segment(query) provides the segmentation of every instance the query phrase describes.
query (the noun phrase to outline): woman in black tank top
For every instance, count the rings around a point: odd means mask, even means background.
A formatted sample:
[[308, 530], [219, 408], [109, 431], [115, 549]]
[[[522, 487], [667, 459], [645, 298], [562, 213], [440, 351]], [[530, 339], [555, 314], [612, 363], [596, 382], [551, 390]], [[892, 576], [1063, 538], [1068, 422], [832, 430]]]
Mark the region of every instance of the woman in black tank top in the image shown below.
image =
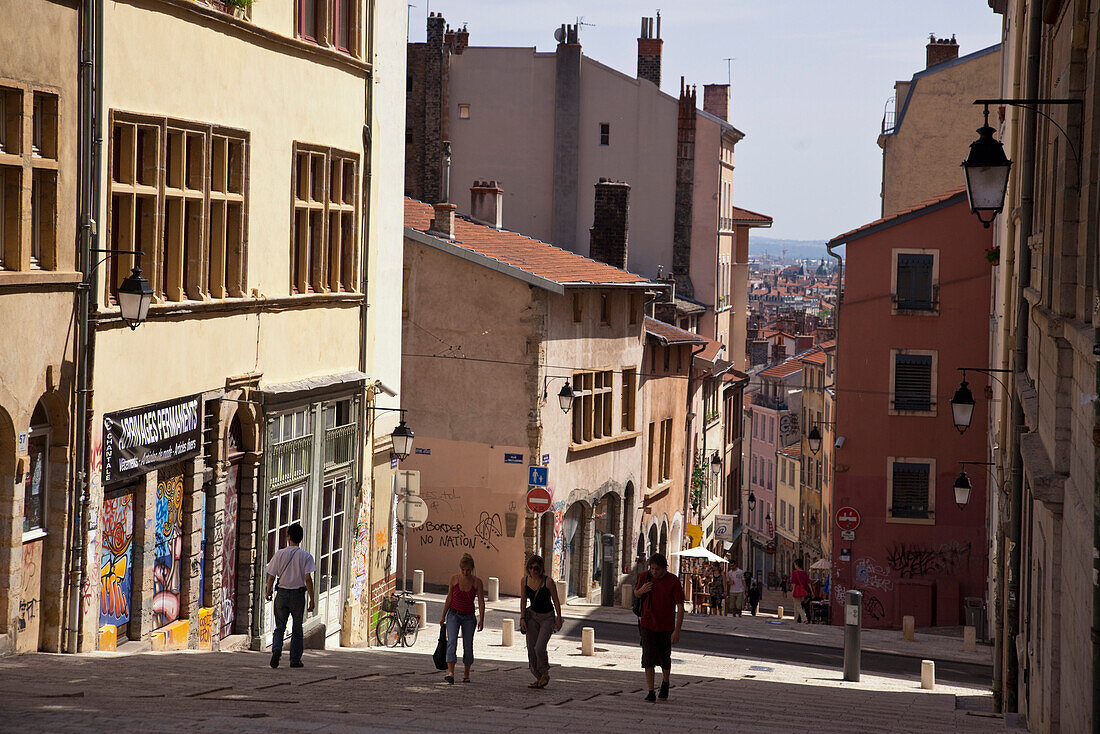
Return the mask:
[[520, 600], [521, 606], [520, 624], [521, 630], [526, 636], [530, 670], [536, 679], [528, 688], [544, 688], [549, 682], [549, 666], [547, 646], [550, 637], [554, 631], [560, 631], [562, 624], [561, 608], [555, 581], [545, 574], [542, 556], [534, 555], [528, 561], [523, 582], [523, 593]]

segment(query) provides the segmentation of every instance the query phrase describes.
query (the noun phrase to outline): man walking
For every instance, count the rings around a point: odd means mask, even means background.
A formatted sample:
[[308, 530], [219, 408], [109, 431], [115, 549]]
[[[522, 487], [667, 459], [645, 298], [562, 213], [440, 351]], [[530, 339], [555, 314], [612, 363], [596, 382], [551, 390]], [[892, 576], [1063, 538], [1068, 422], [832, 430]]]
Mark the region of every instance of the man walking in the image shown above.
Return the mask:
[[290, 668], [304, 667], [301, 661], [303, 650], [303, 617], [307, 609], [306, 598], [308, 593], [308, 611], [312, 612], [315, 607], [315, 593], [311, 574], [317, 569], [314, 559], [309, 553], [299, 547], [305, 534], [300, 524], [294, 523], [287, 528], [288, 545], [277, 551], [266, 566], [267, 579], [265, 596], [268, 601], [272, 600], [273, 587], [275, 592], [273, 609], [276, 622], [272, 640], [272, 653], [269, 666], [276, 669], [279, 665], [288, 617], [293, 617], [290, 648]]
[[731, 560], [725, 578], [727, 589], [727, 616], [732, 611], [735, 616], [741, 616], [744, 603], [745, 586], [744, 573], [739, 567], [736, 560]]
[[[645, 670], [648, 690], [645, 700], [650, 702], [668, 698], [672, 645], [679, 641], [684, 614], [684, 594], [682, 584], [675, 574], [668, 573], [668, 562], [662, 554], [657, 553], [650, 557], [648, 573], [643, 574], [635, 591], [635, 595], [642, 599], [642, 612], [639, 623], [642, 652], [642, 666]], [[659, 695], [655, 690], [655, 670], [659, 665], [663, 676]]]

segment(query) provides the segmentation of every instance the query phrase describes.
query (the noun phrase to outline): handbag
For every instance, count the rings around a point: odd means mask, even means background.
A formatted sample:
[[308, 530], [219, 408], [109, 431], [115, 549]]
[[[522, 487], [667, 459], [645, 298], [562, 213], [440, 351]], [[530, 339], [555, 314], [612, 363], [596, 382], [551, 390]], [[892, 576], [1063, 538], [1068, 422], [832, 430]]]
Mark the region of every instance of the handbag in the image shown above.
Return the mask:
[[441, 671], [447, 669], [446, 655], [447, 647], [447, 635], [445, 626], [440, 625], [440, 634], [436, 649], [432, 656], [435, 667]]
[[[643, 603], [645, 599], [645, 596], [636, 596], [633, 598], [632, 610], [635, 616], [641, 617], [643, 613]], [[645, 573], [643, 584], [644, 583], [649, 580], [649, 572]]]

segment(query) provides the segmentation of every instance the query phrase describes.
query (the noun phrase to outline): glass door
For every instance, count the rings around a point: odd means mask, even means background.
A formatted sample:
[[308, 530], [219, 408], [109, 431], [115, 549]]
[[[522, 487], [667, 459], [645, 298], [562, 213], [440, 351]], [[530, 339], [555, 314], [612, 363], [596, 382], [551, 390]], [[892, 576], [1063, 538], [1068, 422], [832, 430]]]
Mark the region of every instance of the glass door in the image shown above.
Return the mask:
[[320, 544], [317, 562], [318, 567], [317, 612], [326, 626], [326, 636], [340, 630], [342, 619], [343, 564], [344, 556], [343, 551], [345, 512], [345, 497], [349, 478], [347, 473], [326, 477], [323, 484], [320, 511]]
[[[277, 550], [287, 545], [287, 528], [293, 523], [302, 521], [304, 483], [281, 490], [269, 499], [266, 531], [267, 553], [266, 559], [270, 560]], [[273, 603], [265, 600], [264, 630], [269, 631], [274, 628]], [[291, 633], [288, 625], [287, 634]], [[266, 584], [266, 572], [264, 578]]]

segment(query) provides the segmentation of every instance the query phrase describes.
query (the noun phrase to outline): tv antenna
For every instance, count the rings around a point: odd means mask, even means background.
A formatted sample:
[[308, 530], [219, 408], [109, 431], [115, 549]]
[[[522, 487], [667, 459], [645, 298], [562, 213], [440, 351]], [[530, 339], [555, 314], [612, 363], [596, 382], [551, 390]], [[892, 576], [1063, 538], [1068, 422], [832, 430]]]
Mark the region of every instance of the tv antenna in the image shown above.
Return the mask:
[[732, 86], [732, 61], [736, 60], [736, 57], [730, 57], [723, 59], [727, 64], [727, 81], [728, 85]]
[[411, 24], [411, 9], [417, 7], [416, 5], [409, 3], [407, 6], [407, 19], [406, 40], [408, 43]]
[[576, 19], [576, 25], [578, 29], [578, 33], [581, 27], [596, 27], [596, 24], [589, 23], [585, 22], [585, 16], [578, 16]]

